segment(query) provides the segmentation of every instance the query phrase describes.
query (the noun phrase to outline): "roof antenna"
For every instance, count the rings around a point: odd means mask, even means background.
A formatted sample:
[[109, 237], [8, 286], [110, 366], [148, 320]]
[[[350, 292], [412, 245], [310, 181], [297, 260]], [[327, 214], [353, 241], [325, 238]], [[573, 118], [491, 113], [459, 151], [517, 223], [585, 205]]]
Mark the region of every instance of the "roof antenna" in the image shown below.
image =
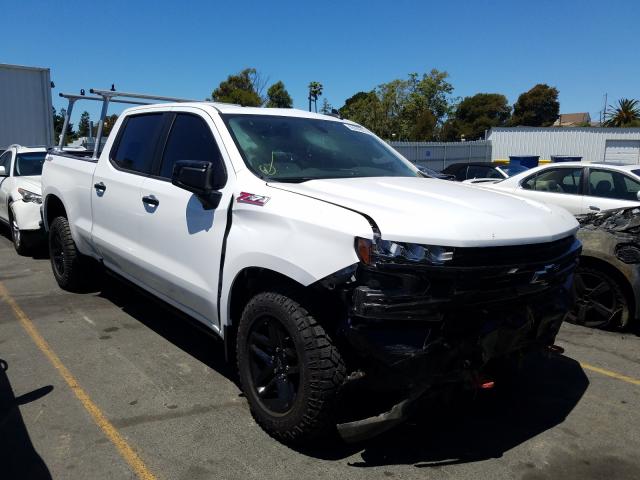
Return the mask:
[[81, 89], [80, 91], [80, 95], [83, 96], [85, 95], [85, 89]]
[[115, 92], [116, 91], [115, 86], [116, 85], [112, 83], [111, 88], [110, 90]]

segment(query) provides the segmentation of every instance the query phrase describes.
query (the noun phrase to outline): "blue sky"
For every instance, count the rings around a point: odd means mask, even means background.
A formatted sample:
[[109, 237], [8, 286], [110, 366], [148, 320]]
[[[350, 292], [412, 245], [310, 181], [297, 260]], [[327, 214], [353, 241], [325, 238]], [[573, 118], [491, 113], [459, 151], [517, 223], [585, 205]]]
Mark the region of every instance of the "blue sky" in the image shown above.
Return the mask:
[[[64, 106], [56, 96], [59, 91], [78, 92], [80, 88], [105, 88], [114, 83], [119, 90], [204, 99], [228, 75], [251, 65], [271, 82], [282, 80], [292, 95], [296, 107], [307, 109], [306, 90], [309, 80], [321, 81], [330, 104], [339, 108], [350, 95], [413, 72], [427, 72], [433, 68], [448, 71], [457, 96], [463, 97], [480, 92], [503, 92], [511, 101], [537, 83], [547, 83], [560, 89], [561, 112], [588, 111], [596, 121], [606, 92], [611, 103], [622, 97], [640, 98], [639, 2], [635, 0], [531, 1], [386, 1], [370, 0], [314, 1], [217, 1], [113, 0], [98, 3], [48, 0], [0, 0], [3, 20], [0, 62], [50, 67], [56, 85], [54, 106]], [[76, 105], [76, 116], [85, 108], [95, 115], [98, 109]]]

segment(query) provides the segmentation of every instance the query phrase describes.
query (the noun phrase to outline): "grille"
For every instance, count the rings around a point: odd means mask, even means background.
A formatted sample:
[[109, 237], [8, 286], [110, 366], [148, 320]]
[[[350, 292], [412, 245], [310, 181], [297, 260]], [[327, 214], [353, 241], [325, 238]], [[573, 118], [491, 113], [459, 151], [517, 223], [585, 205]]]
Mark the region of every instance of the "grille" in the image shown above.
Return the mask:
[[469, 267], [478, 266], [491, 266], [525, 264], [539, 263], [552, 260], [567, 254], [572, 248], [576, 240], [574, 236], [569, 236], [553, 242], [510, 246], [488, 247], [456, 248], [451, 262], [447, 262], [447, 266]]

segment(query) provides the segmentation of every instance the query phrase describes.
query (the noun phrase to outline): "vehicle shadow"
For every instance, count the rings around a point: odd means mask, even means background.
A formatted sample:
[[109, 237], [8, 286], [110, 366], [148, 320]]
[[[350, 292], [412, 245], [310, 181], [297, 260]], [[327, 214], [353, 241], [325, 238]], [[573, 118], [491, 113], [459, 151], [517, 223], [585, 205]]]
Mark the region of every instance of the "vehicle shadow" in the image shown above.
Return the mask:
[[528, 359], [519, 375], [502, 384], [497, 383], [494, 390], [478, 392], [475, 396], [452, 398], [424, 405], [420, 415], [386, 434], [359, 445], [341, 445], [329, 451], [308, 451], [303, 453], [322, 458], [338, 460], [360, 452], [361, 461], [349, 463], [352, 467], [361, 468], [390, 465], [413, 465], [417, 467], [434, 467], [480, 461], [500, 457], [506, 452], [549, 429], [561, 424], [582, 398], [589, 384], [587, 377], [578, 362], [567, 357], [555, 355], [547, 356], [538, 355]]
[[[551, 354], [532, 356], [526, 361], [518, 375], [488, 391], [465, 397], [459, 397], [426, 404], [417, 418], [413, 418], [403, 425], [385, 434], [365, 442], [350, 445], [337, 440], [312, 448], [296, 449], [299, 453], [321, 459], [342, 460], [359, 453], [362, 460], [348, 464], [353, 467], [362, 468], [387, 465], [404, 464], [426, 467], [472, 462], [501, 457], [505, 452], [562, 423], [579, 402], [590, 383], [578, 362], [565, 356]], [[117, 279], [106, 277], [100, 294], [137, 320], [187, 353], [237, 384], [236, 366], [225, 361], [223, 344], [219, 339], [199, 326], [198, 322], [188, 318], [162, 302]], [[373, 396], [368, 392], [355, 399], [355, 403], [371, 404]]]
[[226, 363], [223, 343], [217, 335], [203, 325], [162, 301], [121, 279], [105, 274], [100, 280], [99, 296], [109, 300], [135, 319], [196, 359], [224, 376], [228, 379], [237, 384], [237, 376], [234, 364]]
[[51, 385], [42, 387], [18, 397], [15, 396], [6, 373], [8, 366], [7, 362], [0, 358], [0, 477], [8, 479], [24, 479], [43, 480], [52, 478], [46, 465], [33, 446], [18, 406], [40, 399], [54, 389]]

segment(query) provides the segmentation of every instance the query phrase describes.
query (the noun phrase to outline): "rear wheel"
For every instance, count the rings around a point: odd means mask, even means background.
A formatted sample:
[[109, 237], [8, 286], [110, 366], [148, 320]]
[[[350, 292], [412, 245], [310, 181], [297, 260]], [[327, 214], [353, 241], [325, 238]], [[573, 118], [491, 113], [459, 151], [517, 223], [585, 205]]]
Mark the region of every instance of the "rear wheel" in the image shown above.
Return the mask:
[[298, 303], [285, 295], [270, 292], [259, 294], [252, 298], [245, 308], [238, 327], [237, 344], [237, 357], [240, 381], [248, 400], [255, 420], [264, 430], [281, 441], [295, 443], [304, 443], [330, 432], [335, 425], [333, 414], [338, 393], [345, 376], [345, 367], [339, 352], [322, 326]]
[[594, 328], [614, 328], [621, 329], [628, 325], [630, 317], [629, 303], [622, 286], [617, 280], [607, 272], [589, 267], [578, 267], [575, 274], [574, 284], [576, 299], [574, 307], [568, 318], [569, 322]]
[[55, 218], [51, 223], [49, 231], [49, 253], [54, 276], [59, 286], [66, 290], [74, 291], [79, 289], [85, 279], [85, 275], [81, 263], [81, 256], [73, 240], [67, 218], [61, 216]]

